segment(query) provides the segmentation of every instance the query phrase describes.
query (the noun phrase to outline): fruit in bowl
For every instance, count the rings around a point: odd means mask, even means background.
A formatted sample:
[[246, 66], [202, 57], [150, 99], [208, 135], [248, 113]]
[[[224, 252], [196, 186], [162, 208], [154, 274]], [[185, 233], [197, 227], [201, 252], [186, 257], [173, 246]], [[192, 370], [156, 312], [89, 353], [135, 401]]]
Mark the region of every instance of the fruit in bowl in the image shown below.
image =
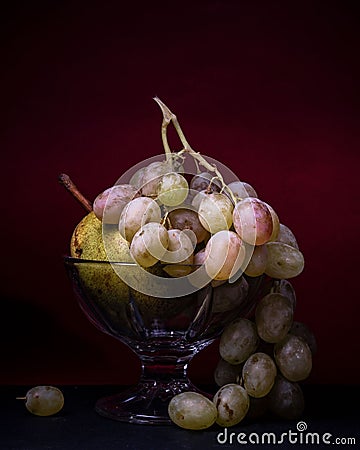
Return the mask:
[[[282, 224], [273, 208], [260, 199], [252, 186], [239, 180], [233, 172], [220, 162], [194, 151], [187, 141], [174, 114], [156, 97], [163, 114], [162, 135], [164, 152], [138, 164], [125, 172], [116, 183], [99, 194], [92, 203], [85, 198], [66, 175], [62, 174], [60, 180], [84, 206], [87, 213], [73, 231], [70, 246], [70, 256], [65, 257], [65, 264], [78, 296], [80, 305], [93, 325], [129, 346], [142, 360], [142, 376], [140, 382], [128, 392], [97, 401], [96, 411], [113, 419], [137, 423], [170, 423], [167, 406], [173, 396], [189, 391], [200, 392], [187, 377], [187, 367], [193, 356], [219, 337], [225, 328], [225, 346], [235, 340], [226, 328], [241, 318], [252, 319], [259, 303], [268, 296], [287, 297], [277, 303], [291, 309], [293, 290], [281, 282], [300, 274], [304, 266], [304, 259], [289, 228]], [[267, 327], [275, 307], [270, 304], [252, 325], [254, 345], [247, 358], [256, 352], [271, 360], [272, 377], [265, 386], [267, 395], [275, 381], [276, 367], [272, 358], [259, 350], [263, 336], [269, 335]], [[184, 147], [178, 152], [171, 151], [167, 139], [167, 127], [172, 122]], [[288, 336], [293, 315], [290, 311], [284, 332], [272, 331], [274, 336]], [[255, 381], [247, 373], [247, 384], [256, 398], [261, 396], [254, 386]], [[255, 356], [252, 372], [259, 380], [259, 361]], [[247, 412], [246, 385], [243, 385], [239, 398], [244, 399]], [[237, 340], [245, 339], [244, 330], [237, 330]], [[227, 394], [240, 391], [235, 388], [223, 391]], [[282, 313], [277, 310], [279, 326]]]

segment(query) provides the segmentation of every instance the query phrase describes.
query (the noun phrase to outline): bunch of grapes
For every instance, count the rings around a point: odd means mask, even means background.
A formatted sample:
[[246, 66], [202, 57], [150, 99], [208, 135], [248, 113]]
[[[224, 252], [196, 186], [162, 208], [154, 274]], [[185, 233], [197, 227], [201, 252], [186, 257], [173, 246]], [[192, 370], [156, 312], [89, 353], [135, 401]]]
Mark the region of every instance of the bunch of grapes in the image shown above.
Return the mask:
[[[159, 265], [167, 277], [187, 277], [197, 271], [197, 275], [188, 277], [199, 288], [210, 282], [214, 284], [238, 279], [244, 273], [252, 278], [265, 274], [273, 278], [287, 279], [298, 275], [304, 268], [304, 259], [289, 228], [280, 223], [278, 216], [271, 206], [259, 198], [252, 186], [235, 178], [227, 183], [217, 166], [191, 148], [184, 136], [176, 118], [162, 102], [156, 98], [164, 117], [163, 130], [172, 120], [184, 147], [179, 152], [171, 152], [167, 140], [166, 131], [162, 133], [165, 152], [163, 159], [141, 167], [124, 183], [120, 182], [98, 195], [93, 204], [93, 212], [103, 223], [103, 227], [116, 225], [121, 236], [128, 243], [130, 257], [141, 267], [146, 270]], [[183, 164], [187, 157], [193, 158], [197, 173], [185, 173]]]
[[312, 357], [316, 350], [316, 343], [314, 335], [304, 323], [293, 321], [296, 299], [293, 287], [287, 280], [276, 280], [270, 293], [263, 297], [257, 305], [253, 320], [240, 317], [231, 322], [224, 330], [220, 338], [219, 346], [220, 358], [214, 373], [214, 379], [219, 388], [212, 400], [198, 393], [185, 392], [174, 397], [169, 404], [169, 415], [172, 421], [181, 427], [194, 430], [207, 428], [215, 423], [225, 427], [236, 425], [246, 417], [254, 419], [268, 412], [283, 419], [295, 419], [301, 416], [304, 409], [304, 396], [299, 382], [308, 378], [312, 368]]
[[316, 350], [316, 341], [313, 333], [305, 324], [293, 320], [296, 301], [295, 290], [288, 280], [279, 279], [274, 281], [271, 292], [262, 298], [257, 305], [254, 316], [251, 320], [247, 318], [239, 317], [227, 325], [220, 337], [219, 346], [220, 358], [214, 373], [214, 379], [219, 389], [211, 400], [199, 393], [185, 392], [174, 397], [169, 404], [169, 416], [174, 423], [184, 428], [197, 430], [207, 428], [215, 423], [225, 427], [236, 425], [246, 417], [255, 419], [268, 412], [285, 419], [295, 419], [301, 416], [304, 409], [304, 399], [303, 392], [299, 383], [308, 377], [312, 368], [312, 357]]

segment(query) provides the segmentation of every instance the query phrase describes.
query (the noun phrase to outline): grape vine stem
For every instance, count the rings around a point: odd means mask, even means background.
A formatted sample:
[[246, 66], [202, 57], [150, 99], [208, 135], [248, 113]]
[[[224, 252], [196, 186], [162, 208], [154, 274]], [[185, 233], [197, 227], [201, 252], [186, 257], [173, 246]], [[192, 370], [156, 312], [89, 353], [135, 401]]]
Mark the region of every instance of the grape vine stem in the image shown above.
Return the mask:
[[185, 153], [187, 153], [191, 155], [195, 161], [209, 171], [215, 173], [216, 177], [222, 185], [222, 189], [228, 192], [235, 206], [237, 201], [236, 197], [226, 184], [223, 179], [222, 175], [215, 164], [211, 164], [198, 152], [193, 149], [188, 142], [182, 130], [175, 114], [157, 97], [152, 98], [157, 102], [162, 112], [163, 116], [161, 131], [163, 145], [167, 161], [171, 160], [173, 154], [170, 148], [167, 137], [167, 128], [171, 121], [183, 146], [183, 149], [176, 153], [180, 156]]

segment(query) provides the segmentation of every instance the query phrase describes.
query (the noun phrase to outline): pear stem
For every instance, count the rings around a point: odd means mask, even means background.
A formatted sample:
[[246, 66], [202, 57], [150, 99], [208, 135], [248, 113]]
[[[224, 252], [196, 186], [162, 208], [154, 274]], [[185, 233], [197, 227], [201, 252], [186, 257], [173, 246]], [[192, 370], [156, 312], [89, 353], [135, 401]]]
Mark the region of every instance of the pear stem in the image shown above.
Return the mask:
[[92, 205], [92, 204], [79, 190], [67, 174], [61, 173], [58, 178], [59, 181], [72, 195], [83, 207], [87, 212], [91, 212], [93, 210]]
[[26, 395], [25, 397], [17, 397], [14, 399], [19, 400], [26, 400], [27, 399]]

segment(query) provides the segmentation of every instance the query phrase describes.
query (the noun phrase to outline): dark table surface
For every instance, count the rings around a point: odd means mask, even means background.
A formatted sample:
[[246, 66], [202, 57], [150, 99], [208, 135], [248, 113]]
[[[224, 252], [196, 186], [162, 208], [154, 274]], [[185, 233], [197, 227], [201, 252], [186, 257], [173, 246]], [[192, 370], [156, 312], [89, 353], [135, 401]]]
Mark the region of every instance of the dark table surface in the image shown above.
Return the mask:
[[[184, 430], [174, 425], [164, 426], [137, 425], [118, 422], [99, 416], [94, 410], [94, 404], [98, 398], [119, 392], [125, 388], [118, 386], [61, 386], [65, 399], [65, 406], [61, 412], [52, 417], [39, 417], [31, 415], [26, 409], [24, 403], [14, 398], [24, 395], [30, 386], [0, 386], [1, 411], [0, 432], [0, 450], [32, 450], [43, 449], [52, 450], [75, 449], [79, 450], [162, 449], [201, 449], [240, 448], [329, 448], [329, 444], [323, 443], [323, 436], [328, 433], [324, 439], [342, 448], [360, 448], [360, 415], [359, 410], [360, 386], [306, 385], [304, 389], [306, 408], [301, 419], [288, 421], [265, 416], [260, 419], [246, 419], [238, 425], [228, 429], [226, 438], [223, 428], [215, 425], [207, 430], [199, 431]], [[282, 443], [268, 446], [266, 433], [273, 433], [280, 442], [282, 434], [286, 433]], [[299, 420], [305, 423], [306, 430], [300, 432], [297, 428]], [[297, 440], [297, 444], [288, 441], [289, 431], [292, 432], [292, 441]], [[310, 444], [312, 438], [316, 441], [318, 435], [321, 444]], [[257, 436], [266, 443], [254, 444]], [[238, 441], [238, 436], [240, 441], [247, 441], [247, 444]], [[231, 443], [230, 433], [233, 433]], [[311, 437], [308, 433], [315, 433]]]

